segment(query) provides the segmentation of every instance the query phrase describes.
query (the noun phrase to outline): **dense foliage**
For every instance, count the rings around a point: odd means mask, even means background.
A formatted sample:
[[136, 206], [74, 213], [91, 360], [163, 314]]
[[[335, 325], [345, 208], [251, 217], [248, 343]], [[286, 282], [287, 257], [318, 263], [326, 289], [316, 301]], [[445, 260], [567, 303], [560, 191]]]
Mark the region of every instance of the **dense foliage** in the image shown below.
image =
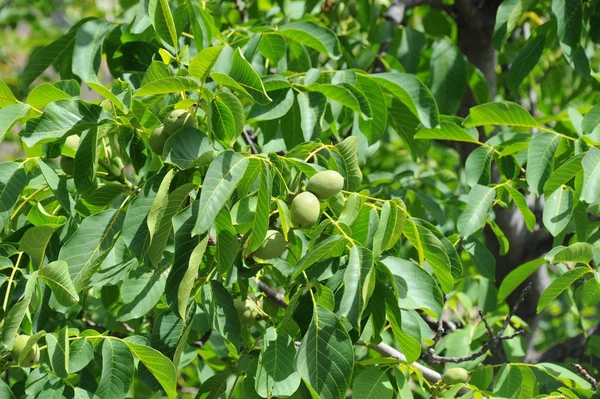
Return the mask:
[[[17, 1], [0, 8], [5, 40], [24, 23], [44, 36], [23, 47], [29, 54], [24, 70], [0, 69], [0, 136], [5, 161], [0, 164], [0, 340], [0, 398], [160, 398], [309, 398], [550, 397], [593, 398], [596, 387], [600, 290], [600, 103], [595, 65], [600, 20], [600, 2], [576, 0], [481, 2], [483, 8], [494, 2], [490, 57], [482, 62], [469, 53], [461, 28], [478, 25], [475, 19], [464, 20], [469, 2], [396, 2], [372, 0], [332, 1], [120, 1], [109, 11], [69, 1], [65, 20], [77, 19], [65, 33], [35, 17], [54, 13], [52, 1]], [[582, 333], [583, 348], [549, 362], [530, 358]], [[532, 302], [522, 284], [541, 270], [551, 277]], [[537, 316], [518, 312], [518, 305], [532, 307]], [[518, 267], [498, 272], [511, 259]]]

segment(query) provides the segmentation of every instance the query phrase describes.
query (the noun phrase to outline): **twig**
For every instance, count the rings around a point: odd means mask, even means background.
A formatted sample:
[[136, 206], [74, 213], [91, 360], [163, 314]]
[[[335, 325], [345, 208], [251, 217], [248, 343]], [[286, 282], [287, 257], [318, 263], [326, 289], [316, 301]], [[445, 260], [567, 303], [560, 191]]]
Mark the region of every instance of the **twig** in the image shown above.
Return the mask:
[[259, 288], [265, 295], [268, 298], [277, 305], [283, 308], [287, 308], [288, 306], [284, 295], [260, 280], [258, 280], [258, 284]]
[[244, 141], [250, 146], [252, 155], [253, 154], [258, 154], [258, 151], [255, 145], [255, 144], [250, 136], [249, 132], [245, 129], [243, 129], [242, 133]]
[[505, 331], [509, 325], [512, 318], [520, 305], [524, 300], [526, 295], [531, 288], [531, 281], [523, 290], [519, 298], [505, 319], [499, 331], [495, 334], [485, 318], [482, 312], [479, 313], [488, 333], [490, 340], [484, 343], [481, 349], [469, 355], [460, 357], [454, 357], [440, 356], [435, 354], [434, 344], [428, 349], [426, 357], [429, 363], [435, 364], [444, 363], [460, 363], [476, 359], [484, 354], [489, 350], [493, 350], [501, 341], [511, 339], [524, 333], [524, 330], [517, 330], [514, 334], [504, 335]]
[[239, 11], [242, 22], [246, 22], [248, 21], [248, 17], [245, 11], [245, 8], [243, 3], [242, 0], [235, 0], [235, 4], [238, 11]]
[[193, 345], [194, 347], [198, 348], [202, 348], [210, 338], [212, 331], [212, 329], [209, 329], [200, 339], [200, 340], [194, 342]]
[[571, 363], [572, 366], [577, 369], [578, 373], [586, 379], [592, 386], [595, 391], [598, 387], [598, 383], [597, 380], [590, 375], [582, 366], [576, 363]]

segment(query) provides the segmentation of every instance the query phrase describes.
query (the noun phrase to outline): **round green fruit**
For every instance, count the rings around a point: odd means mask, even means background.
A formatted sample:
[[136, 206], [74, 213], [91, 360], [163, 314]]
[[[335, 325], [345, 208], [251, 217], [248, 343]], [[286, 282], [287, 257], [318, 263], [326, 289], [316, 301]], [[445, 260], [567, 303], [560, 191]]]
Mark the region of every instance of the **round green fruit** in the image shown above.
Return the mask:
[[240, 318], [241, 323], [244, 325], [250, 324], [254, 322], [259, 314], [256, 308], [255, 304], [250, 301], [243, 301], [237, 298], [234, 301], [234, 305], [237, 311]]
[[308, 228], [315, 224], [320, 215], [320, 205], [319, 200], [313, 193], [306, 191], [308, 192], [303, 192], [296, 196], [292, 202], [291, 209], [291, 218], [294, 225], [299, 228]]
[[340, 192], [344, 185], [344, 177], [336, 171], [327, 170], [327, 171], [319, 172], [310, 178], [307, 185], [307, 190], [313, 193], [321, 200], [325, 200], [333, 197]]
[[[34, 365], [39, 361], [40, 357], [40, 349], [38, 345], [34, 344], [22, 361], [18, 364], [23, 367], [30, 367]], [[12, 358], [17, 362], [28, 341], [30, 337], [27, 335], [18, 335], [15, 339], [13, 346], [12, 353]]]
[[65, 146], [74, 150], [77, 150], [78, 147], [80, 142], [80, 136], [76, 135], [70, 135], [72, 136], [68, 136], [65, 141]]
[[284, 237], [282, 233], [276, 230], [268, 230], [265, 239], [261, 245], [254, 253], [254, 255], [260, 258], [265, 259], [269, 259], [276, 258], [282, 255], [286, 248], [286, 242]]
[[467, 383], [469, 375], [467, 371], [463, 368], [452, 368], [447, 371], [443, 376], [442, 380], [445, 384], [450, 385], [455, 385], [461, 383]]
[[164, 129], [164, 125], [161, 125], [155, 128], [149, 139], [150, 146], [153, 152], [159, 155], [163, 154], [164, 147], [169, 135]]
[[183, 109], [176, 109], [167, 114], [164, 120], [164, 131], [170, 135], [174, 133], [180, 129], [184, 127], [197, 127], [196, 120], [194, 115], [188, 111]]
[[61, 156], [60, 162], [60, 166], [64, 173], [68, 175], [73, 175], [74, 167], [74, 158], [73, 158], [66, 156]]

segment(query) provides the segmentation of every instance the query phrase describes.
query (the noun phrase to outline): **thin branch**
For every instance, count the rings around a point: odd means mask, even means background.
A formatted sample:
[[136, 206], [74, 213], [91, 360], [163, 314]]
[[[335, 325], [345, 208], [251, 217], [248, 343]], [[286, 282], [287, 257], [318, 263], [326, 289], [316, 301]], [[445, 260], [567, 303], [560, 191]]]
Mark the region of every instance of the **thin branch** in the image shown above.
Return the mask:
[[277, 305], [282, 308], [287, 308], [288, 305], [283, 294], [268, 285], [262, 281], [258, 279], [258, 284], [259, 288], [265, 295], [268, 298]]
[[532, 285], [531, 281], [522, 291], [519, 298], [505, 319], [499, 331], [495, 334], [485, 318], [482, 312], [480, 312], [480, 316], [487, 330], [490, 340], [484, 343], [481, 349], [469, 355], [460, 357], [454, 357], [440, 356], [435, 354], [435, 350], [433, 344], [428, 350], [426, 356], [428, 362], [433, 364], [446, 363], [459, 363], [476, 359], [484, 354], [489, 350], [494, 350], [499, 343], [504, 340], [508, 340], [524, 333], [524, 330], [517, 330], [514, 334], [504, 335], [505, 331], [509, 325], [512, 318], [520, 305], [524, 300]]
[[258, 154], [258, 151], [253, 140], [248, 131], [249, 130], [243, 129], [242, 133], [244, 141], [250, 146], [252, 155], [253, 154]]
[[586, 379], [592, 386], [595, 391], [598, 387], [598, 383], [597, 380], [590, 375], [582, 366], [576, 363], [571, 363], [572, 366], [577, 369], [578, 373]]

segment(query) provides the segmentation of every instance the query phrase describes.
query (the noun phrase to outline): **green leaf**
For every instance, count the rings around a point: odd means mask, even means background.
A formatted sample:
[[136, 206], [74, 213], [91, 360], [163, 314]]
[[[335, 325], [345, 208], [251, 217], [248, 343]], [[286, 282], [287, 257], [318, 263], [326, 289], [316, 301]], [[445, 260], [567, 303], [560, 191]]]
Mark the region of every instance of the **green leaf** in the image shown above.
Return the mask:
[[373, 254], [374, 258], [378, 258], [381, 253], [392, 248], [400, 237], [406, 221], [406, 215], [405, 210], [402, 209], [394, 203], [387, 201], [382, 205], [379, 223], [376, 232], [373, 238]]
[[597, 202], [600, 198], [600, 148], [592, 147], [585, 156], [582, 161], [584, 172], [583, 186], [580, 197], [580, 200], [589, 204]]
[[187, 77], [173, 76], [151, 81], [144, 85], [137, 90], [134, 95], [136, 97], [153, 95], [166, 94], [178, 92], [194, 91], [200, 89], [200, 85], [194, 79]]
[[18, 358], [19, 359], [14, 359], [19, 364], [23, 364], [30, 353], [34, 346], [40, 339], [46, 335], [46, 331], [40, 331], [30, 336], [22, 350]]
[[249, 162], [249, 159], [233, 151], [225, 151], [220, 153], [217, 157], [211, 164], [204, 179], [200, 197], [200, 203], [199, 216], [194, 230], [195, 234], [201, 234], [207, 231], [212, 225], [217, 215], [235, 189], [242, 178]]
[[46, 339], [48, 355], [54, 372], [58, 377], [65, 378], [68, 376], [69, 360], [69, 344], [68, 327], [65, 327], [55, 334], [46, 334]]
[[439, 127], [435, 128], [423, 128], [418, 131], [415, 136], [416, 139], [431, 139], [455, 141], [478, 143], [479, 139], [477, 130], [473, 129], [466, 130], [451, 122], [442, 120]]
[[171, 360], [155, 349], [144, 345], [140, 345], [129, 341], [123, 341], [133, 354], [137, 358], [142, 362], [162, 386], [169, 398], [175, 398], [177, 395], [176, 389], [177, 383], [177, 372]]
[[595, 279], [590, 279], [584, 283], [581, 289], [580, 293], [580, 297], [584, 306], [593, 306], [597, 305], [600, 301], [600, 282]]
[[594, 106], [583, 118], [581, 125], [581, 130], [584, 135], [588, 135], [592, 133], [600, 123], [600, 103]]
[[463, 243], [463, 247], [468, 254], [477, 270], [482, 276], [495, 282], [496, 260], [492, 253], [478, 240], [472, 236]]
[[237, 256], [239, 249], [239, 241], [237, 236], [237, 232], [232, 223], [231, 216], [227, 208], [223, 208], [219, 213], [216, 219], [216, 230], [217, 236], [216, 238], [218, 243], [216, 250], [216, 260], [219, 268], [219, 272], [224, 275], [228, 274]]
[[517, 190], [511, 186], [507, 185], [506, 188], [510, 196], [521, 213], [525, 221], [527, 229], [532, 232], [535, 227], [536, 219], [534, 214], [530, 209], [524, 196]]
[[498, 292], [498, 302], [501, 303], [519, 286], [541, 266], [547, 262], [542, 258], [537, 258], [519, 266], [513, 270], [503, 279]]
[[302, 378], [313, 392], [318, 392], [321, 398], [334, 399], [340, 399], [345, 398], [347, 389], [351, 381], [354, 365], [354, 352], [352, 342], [344, 326], [335, 314], [320, 306], [315, 306], [311, 323], [302, 341], [295, 360], [296, 369]]
[[501, 51], [508, 37], [516, 26], [523, 13], [527, 10], [530, 0], [506, 0], [499, 5], [496, 17], [493, 38], [493, 44], [497, 51]]
[[383, 286], [385, 301], [386, 315], [391, 327], [395, 339], [398, 343], [402, 352], [406, 355], [406, 360], [408, 364], [415, 362], [421, 356], [421, 348], [419, 340], [410, 335], [402, 327], [402, 314], [398, 304], [398, 302], [393, 290]]
[[562, 232], [568, 225], [571, 219], [573, 213], [574, 201], [572, 189], [562, 186], [553, 193], [544, 203], [543, 216], [543, 222], [545, 226], [553, 236], [556, 236]]
[[361, 373], [357, 375], [353, 382], [352, 389], [354, 399], [392, 399], [394, 392], [388, 378], [386, 370], [375, 367], [369, 367], [364, 369]]
[[356, 191], [361, 184], [363, 176], [359, 165], [358, 154], [358, 138], [355, 136], [350, 136], [334, 146], [339, 152], [345, 164], [346, 178], [345, 183], [348, 191]]
[[0, 142], [4, 140], [6, 133], [10, 131], [15, 123], [26, 117], [31, 108], [28, 104], [17, 103], [15, 104], [9, 105], [0, 109]]
[[469, 115], [462, 124], [466, 127], [472, 127], [492, 125], [497, 125], [523, 127], [530, 128], [539, 127], [538, 123], [533, 118], [528, 111], [514, 102], [502, 101], [503, 102], [488, 103], [476, 106], [470, 109]]
[[14, 104], [17, 103], [17, 100], [12, 92], [5, 82], [2, 80], [0, 80], [0, 108], [3, 108]]
[[369, 144], [374, 144], [380, 139], [387, 129], [388, 119], [388, 107], [386, 103], [386, 98], [380, 85], [374, 81], [363, 75], [356, 75], [356, 87], [365, 95], [374, 118], [368, 120], [360, 119], [358, 120], [361, 132], [367, 137]]
[[217, 59], [223, 48], [223, 46], [217, 46], [213, 47], [208, 47], [201, 50], [190, 62], [188, 70], [191, 76], [203, 82], [205, 82], [217, 60]]
[[301, 381], [300, 376], [294, 367], [294, 358], [296, 351], [293, 340], [285, 333], [278, 333], [274, 327], [270, 327], [265, 331], [258, 361], [258, 367], [256, 372], [254, 388], [259, 395], [266, 398], [277, 397], [289, 397], [297, 391]]
[[441, 113], [452, 115], [458, 111], [461, 102], [456, 100], [463, 98], [466, 91], [467, 83], [467, 71], [463, 53], [452, 43], [448, 40], [443, 39], [434, 43], [430, 60], [430, 88]]
[[555, 247], [547, 254], [545, 258], [552, 263], [566, 262], [583, 263], [589, 263], [593, 258], [593, 252], [594, 248], [591, 244], [584, 242], [577, 242], [567, 247], [561, 246]]
[[322, 125], [327, 105], [327, 99], [322, 93], [316, 92], [299, 92], [296, 97], [300, 112], [301, 120], [301, 127], [303, 135], [305, 141], [312, 141], [320, 136], [322, 129]]
[[426, 259], [439, 281], [444, 292], [450, 292], [454, 285], [454, 280], [452, 276], [451, 269], [452, 268], [449, 257], [442, 242], [437, 238], [435, 234], [421, 223], [417, 224], [418, 220], [409, 217], [403, 231], [405, 236], [417, 251], [419, 255], [419, 264], [424, 268]]
[[79, 228], [75, 233], [61, 248], [58, 259], [66, 262], [69, 266], [69, 272], [76, 289], [78, 292], [87, 286], [88, 282], [112, 247], [114, 243], [115, 237], [120, 230], [123, 222], [123, 213], [113, 209], [109, 209], [84, 219]]
[[178, 54], [178, 36], [174, 20], [167, 0], [149, 0], [148, 7], [148, 13], [151, 22], [156, 32], [163, 42], [171, 46], [174, 54]]
[[334, 256], [339, 250], [341, 248], [347, 244], [347, 239], [342, 235], [335, 235], [327, 238], [320, 242], [307, 252], [298, 263], [295, 271], [291, 277], [292, 281], [296, 280], [305, 270], [316, 263], [329, 259]]
[[47, 246], [56, 228], [51, 226], [38, 226], [30, 228], [24, 233], [19, 242], [19, 246], [20, 250], [26, 253], [38, 262], [42, 263], [44, 259]]
[[202, 4], [195, 2], [184, 2], [188, 9], [188, 13], [196, 45], [196, 49], [205, 49], [209, 47], [212, 41], [212, 38], [215, 33], [218, 33], [215, 24], [213, 16], [206, 10], [202, 8]]
[[348, 261], [344, 274], [344, 288], [338, 312], [339, 315], [346, 318], [355, 328], [359, 327], [362, 319], [362, 315], [366, 307], [375, 286], [375, 272], [373, 260], [373, 254], [367, 249], [358, 245], [354, 245], [350, 250]]
[[58, 88], [54, 84], [48, 83], [42, 83], [34, 87], [28, 95], [26, 102], [33, 107], [39, 109], [46, 107], [49, 104], [56, 101], [66, 99], [72, 99], [71, 95]]
[[153, 309], [159, 301], [165, 289], [166, 281], [164, 274], [166, 266], [164, 266], [160, 269], [147, 273], [140, 269], [136, 269], [129, 272], [129, 277], [121, 284], [121, 294], [125, 303], [119, 310], [117, 320], [120, 321], [126, 321], [142, 317]]
[[536, 36], [529, 39], [524, 49], [519, 54], [510, 67], [507, 78], [507, 84], [509, 89], [514, 92], [517, 92], [521, 83], [538, 64], [540, 58], [543, 52], [546, 40], [545, 34], [539, 34]]
[[402, 309], [423, 309], [434, 318], [438, 319], [442, 315], [444, 297], [442, 292], [438, 287], [433, 278], [427, 271], [414, 263], [403, 259], [391, 256], [388, 256], [380, 260], [389, 270], [394, 276], [394, 282], [399, 294], [398, 303]]
[[2, 331], [0, 340], [5, 348], [8, 350], [12, 350], [15, 337], [24, 318], [28, 310], [28, 307], [31, 301], [31, 296], [26, 296], [25, 298], [12, 306], [4, 315], [3, 320]]
[[582, 163], [581, 161], [585, 154], [579, 154], [567, 160], [559, 167], [553, 171], [544, 185], [544, 193], [545, 197], [549, 197], [556, 189], [565, 184], [575, 176], [582, 168]]
[[102, 347], [102, 371], [99, 383], [95, 393], [99, 398], [114, 399], [120, 399], [126, 396], [132, 382], [135, 369], [134, 360], [131, 352], [126, 343], [118, 339], [110, 338], [105, 338]]
[[83, 197], [86, 197], [98, 187], [96, 175], [97, 170], [98, 146], [98, 128], [91, 128], [82, 134], [79, 146], [76, 153], [74, 161], [74, 170], [73, 175], [76, 188]]
[[28, 147], [32, 147], [39, 143], [51, 142], [66, 136], [84, 131], [104, 123], [113, 121], [113, 117], [99, 105], [89, 103], [79, 100], [69, 100], [56, 101], [50, 104], [45, 108], [44, 112], [40, 117], [28, 120], [20, 134], [21, 139]]
[[28, 183], [28, 179], [25, 170], [20, 163], [9, 162], [0, 163], [0, 228], [4, 226], [9, 219], [13, 208]]
[[224, 339], [231, 354], [237, 354], [240, 344], [241, 322], [233, 301], [229, 293], [221, 283], [215, 280], [211, 280], [210, 284], [212, 292], [212, 300], [211, 304], [212, 322], [213, 327]]
[[262, 55], [266, 57], [273, 65], [277, 65], [278, 62], [285, 56], [286, 52], [286, 42], [284, 38], [278, 35], [274, 32], [264, 32], [261, 36], [258, 48]]
[[554, 156], [562, 137], [551, 133], [542, 133], [535, 136], [531, 142], [528, 150], [527, 161], [527, 172], [526, 174], [527, 182], [534, 194], [539, 195], [543, 190], [544, 186], [552, 171], [554, 163]]
[[[41, 74], [50, 66], [63, 59], [69, 59], [69, 53], [72, 53], [76, 32], [81, 23], [76, 23], [67, 33], [41, 49], [32, 53], [21, 77], [22, 86], [26, 88]], [[0, 88], [0, 107], [3, 106], [1, 102], [2, 92]]]
[[70, 341], [69, 349], [68, 373], [76, 373], [80, 371], [88, 365], [92, 359], [94, 355], [94, 346], [88, 339], [84, 338], [81, 338]]
[[[363, 94], [356, 90], [353, 91], [351, 86], [347, 84], [320, 84], [314, 83], [307, 87], [310, 90], [321, 93], [329, 99], [338, 103], [350, 109], [360, 115], [364, 119], [368, 119], [372, 118], [372, 112]], [[319, 123], [322, 116], [312, 116]], [[301, 109], [302, 111], [302, 105], [300, 102]]]
[[188, 169], [193, 167], [205, 165], [214, 158], [215, 150], [208, 136], [204, 133], [195, 128], [183, 128], [168, 137], [163, 152], [164, 162], [176, 165], [181, 169]]
[[537, 313], [539, 314], [549, 303], [555, 299], [578, 279], [587, 274], [593, 273], [589, 267], [576, 267], [559, 276], [559, 277], [550, 284], [542, 294], [537, 305]]
[[467, 199], [467, 205], [459, 217], [457, 223], [457, 228], [462, 237], [467, 237], [475, 233], [484, 227], [488, 215], [495, 197], [495, 189], [477, 184], [472, 187]]
[[299, 21], [288, 23], [279, 27], [279, 30], [273, 32], [295, 41], [329, 56], [331, 58], [337, 61], [341, 56], [341, 49], [340, 44], [334, 32], [327, 28], [310, 21]]
[[571, 47], [576, 47], [579, 45], [583, 22], [583, 9], [581, 0], [552, 0], [551, 6], [553, 14], [556, 16], [557, 22], [557, 34], [560, 41], [565, 44]]
[[477, 184], [484, 185], [490, 184], [491, 178], [491, 164], [494, 154], [493, 148], [483, 147], [479, 147], [470, 153], [465, 164], [466, 182], [469, 186], [473, 186]]
[[248, 247], [245, 253], [249, 254], [258, 249], [265, 239], [269, 225], [269, 218], [271, 210], [271, 204], [272, 186], [273, 180], [271, 170], [268, 164], [262, 161], [259, 185], [257, 195], [257, 205], [254, 215], [252, 231]]
[[231, 148], [239, 136], [242, 132], [245, 120], [244, 115], [244, 110], [242, 105], [238, 98], [232, 94], [227, 92], [222, 92], [211, 101], [211, 126], [212, 132], [217, 140], [226, 148]]
[[388, 91], [394, 96], [408, 107], [413, 114], [415, 114], [426, 128], [435, 128], [439, 123], [439, 111], [437, 105], [433, 96], [425, 84], [422, 83], [416, 76], [402, 73], [376, 73], [368, 76], [372, 79], [379, 83], [381, 87]]
[[40, 279], [44, 280], [52, 290], [58, 302], [64, 306], [72, 306], [80, 300], [76, 289], [71, 279], [69, 272], [69, 266], [66, 261], [58, 260], [41, 267], [38, 274]]
[[239, 47], [234, 51], [224, 48], [220, 55], [211, 77], [217, 83], [239, 91], [243, 94], [247, 95], [260, 104], [266, 104], [272, 101], [266, 92], [261, 78], [248, 61], [244, 57]]

